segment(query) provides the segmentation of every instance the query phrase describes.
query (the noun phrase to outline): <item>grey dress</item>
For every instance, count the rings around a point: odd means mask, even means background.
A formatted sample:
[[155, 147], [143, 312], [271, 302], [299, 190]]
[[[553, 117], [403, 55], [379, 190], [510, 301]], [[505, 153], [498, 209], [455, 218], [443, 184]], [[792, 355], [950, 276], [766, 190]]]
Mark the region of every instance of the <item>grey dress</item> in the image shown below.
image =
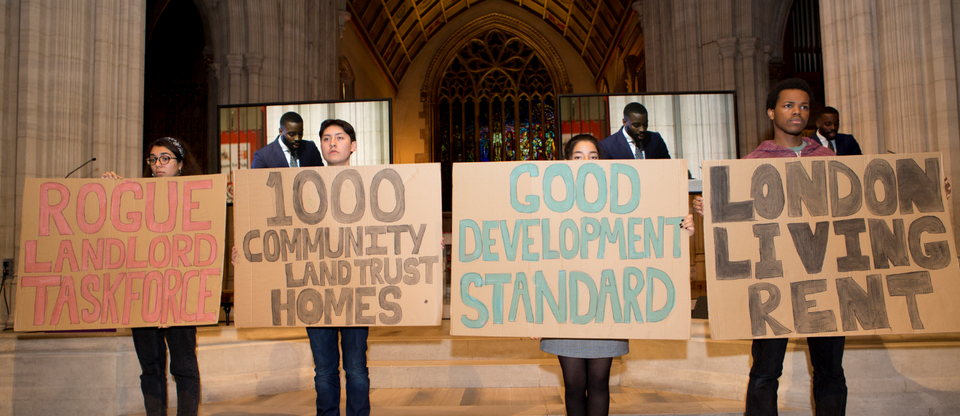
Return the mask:
[[598, 358], [607, 358], [618, 357], [629, 353], [629, 344], [627, 340], [604, 339], [555, 339], [549, 338], [541, 340], [540, 349], [545, 352], [560, 356], [589, 359]]

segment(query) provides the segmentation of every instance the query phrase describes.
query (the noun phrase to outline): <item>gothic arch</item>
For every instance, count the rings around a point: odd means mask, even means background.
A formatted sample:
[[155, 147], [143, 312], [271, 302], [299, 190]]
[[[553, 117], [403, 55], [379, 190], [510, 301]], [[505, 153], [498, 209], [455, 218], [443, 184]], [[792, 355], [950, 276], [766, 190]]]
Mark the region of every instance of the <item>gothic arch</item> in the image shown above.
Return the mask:
[[497, 13], [491, 13], [471, 21], [458, 30], [443, 43], [429, 65], [421, 89], [421, 97], [425, 118], [425, 153], [432, 159], [435, 155], [433, 131], [436, 115], [432, 112], [436, 106], [443, 75], [458, 53], [474, 39], [488, 32], [496, 30], [520, 39], [540, 57], [558, 94], [572, 92], [572, 87], [559, 53], [541, 33], [525, 22], [509, 16]]
[[783, 40], [785, 35], [787, 23], [791, 9], [795, 0], [778, 0], [771, 3], [767, 16], [764, 16], [765, 20], [774, 23], [770, 25], [769, 40], [767, 43], [771, 46], [771, 57], [783, 57]]
[[441, 80], [441, 76], [456, 54], [474, 38], [488, 31], [495, 29], [524, 40], [543, 60], [559, 93], [570, 93], [572, 89], [565, 69], [559, 54], [546, 38], [531, 26], [515, 18], [497, 13], [491, 13], [470, 22], [453, 34], [440, 48], [428, 68], [422, 90], [434, 96], [439, 87]]

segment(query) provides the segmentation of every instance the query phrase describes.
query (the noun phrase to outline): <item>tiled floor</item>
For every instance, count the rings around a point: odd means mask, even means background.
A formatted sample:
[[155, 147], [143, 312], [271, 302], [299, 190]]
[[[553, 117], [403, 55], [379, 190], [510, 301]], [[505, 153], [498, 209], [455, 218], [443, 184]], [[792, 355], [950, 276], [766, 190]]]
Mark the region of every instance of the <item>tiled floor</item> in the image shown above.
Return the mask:
[[[547, 388], [461, 388], [439, 389], [371, 389], [372, 416], [431, 416], [546, 415], [563, 415], [562, 388], [551, 387]], [[610, 415], [741, 415], [744, 407], [743, 402], [625, 387], [611, 386]], [[271, 415], [280, 416], [311, 416], [315, 414], [315, 393], [311, 390], [302, 391], [203, 404], [200, 415], [211, 416]], [[800, 415], [805, 413], [782, 409], [780, 415]]]

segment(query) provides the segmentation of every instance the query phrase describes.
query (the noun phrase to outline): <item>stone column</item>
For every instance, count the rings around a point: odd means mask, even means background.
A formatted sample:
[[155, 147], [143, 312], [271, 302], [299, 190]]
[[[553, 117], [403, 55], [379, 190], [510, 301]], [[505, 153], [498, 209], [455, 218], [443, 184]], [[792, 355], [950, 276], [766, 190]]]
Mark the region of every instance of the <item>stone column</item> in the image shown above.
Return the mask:
[[239, 104], [249, 102], [275, 102], [338, 99], [339, 40], [340, 12], [346, 9], [344, 1], [283, 0], [222, 0], [216, 6], [218, 17], [223, 23], [223, 33], [214, 34], [224, 46], [218, 59], [221, 76], [220, 95], [221, 103]]
[[779, 21], [770, 21], [772, 16], [779, 16], [784, 8], [789, 9], [789, 1], [731, 0], [714, 1], [698, 0], [684, 2], [682, 6], [675, 2], [664, 0], [643, 0], [644, 49], [646, 58], [647, 90], [651, 92], [690, 91], [723, 89], [737, 91], [739, 147], [742, 156], [755, 149], [764, 136], [769, 136], [770, 124], [764, 112], [766, 94], [768, 89], [767, 64], [771, 57], [765, 51], [773, 50], [771, 46], [782, 42], [782, 34], [776, 29], [784, 24]]
[[720, 68], [721, 76], [721, 88], [729, 90], [736, 90], [735, 67], [735, 57], [737, 50], [737, 39], [733, 37], [718, 38], [719, 53], [721, 58], [721, 64]]
[[[14, 258], [16, 242], [14, 237], [18, 215], [18, 202], [16, 198], [17, 182], [17, 104], [13, 97], [17, 97], [18, 85], [19, 24], [20, 1], [12, 0], [0, 0], [0, 34], [3, 40], [0, 45], [0, 96], [12, 98], [0, 100], [0, 258]], [[12, 320], [6, 319], [11, 316], [0, 301], [0, 328], [12, 326]], [[4, 282], [4, 295], [7, 299], [11, 298], [15, 285], [11, 279]]]
[[243, 94], [244, 90], [242, 82], [243, 56], [238, 53], [233, 54], [228, 54], [225, 56], [227, 72], [227, 86], [229, 89], [229, 103], [235, 104], [244, 102], [245, 94]]
[[[916, 0], [894, 1], [862, 0], [820, 0], [826, 102], [838, 109], [841, 115], [841, 131], [855, 135], [865, 153], [901, 153], [938, 151], [943, 153], [945, 174], [956, 184], [960, 179], [960, 125], [958, 119], [957, 53], [955, 49], [957, 25], [954, 20], [953, 2], [946, 0]], [[956, 198], [952, 198], [955, 212], [960, 206]]]
[[247, 69], [248, 89], [248, 101], [252, 103], [262, 102], [260, 95], [261, 75], [263, 63], [263, 55], [258, 53], [246, 53], [244, 61]]
[[246, 12], [245, 16], [246, 40], [246, 47], [244, 51], [244, 64], [246, 68], [246, 73], [247, 81], [246, 92], [247, 102], [254, 103], [265, 102], [262, 100], [261, 87], [264, 57], [263, 52], [264, 39], [263, 32], [263, 20], [264, 18], [261, 7], [270, 6], [259, 0], [247, 0], [244, 9]]
[[738, 74], [741, 78], [737, 90], [741, 110], [744, 115], [740, 120], [740, 156], [746, 155], [757, 147], [762, 138], [761, 136], [765, 126], [769, 126], [769, 120], [765, 115], [765, 99], [768, 88], [765, 84], [766, 76], [757, 76], [759, 66], [765, 75], [766, 62], [757, 58], [762, 58], [759, 47], [759, 40], [755, 37], [740, 38], [738, 49], [739, 53], [741, 70]]
[[15, 259], [19, 240], [18, 226], [22, 210], [23, 183], [25, 178], [62, 177], [92, 157], [98, 160], [72, 175], [81, 178], [97, 177], [104, 171], [116, 171], [123, 176], [140, 177], [142, 162], [143, 66], [144, 62], [145, 0], [93, 0], [85, 1], [21, 0], [0, 3], [7, 17], [3, 22], [4, 48], [15, 48], [3, 52], [2, 86], [5, 99], [2, 105], [3, 133], [0, 143], [3, 151], [0, 157], [0, 193], [3, 213], [0, 217], [0, 256]]
[[346, 10], [345, 0], [325, 1], [318, 3], [316, 30], [319, 38], [315, 49], [318, 53], [316, 69], [310, 74], [316, 84], [316, 92], [315, 99], [333, 100], [340, 98], [340, 82], [339, 78], [340, 58], [340, 48], [342, 32], [341, 18]]

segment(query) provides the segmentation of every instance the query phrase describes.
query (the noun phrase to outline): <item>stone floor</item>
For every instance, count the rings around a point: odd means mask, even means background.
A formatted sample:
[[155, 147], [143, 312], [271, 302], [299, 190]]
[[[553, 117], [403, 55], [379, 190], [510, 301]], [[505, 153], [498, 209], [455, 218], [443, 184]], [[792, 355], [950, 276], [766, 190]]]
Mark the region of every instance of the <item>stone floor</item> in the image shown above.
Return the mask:
[[[536, 388], [460, 388], [438, 389], [371, 389], [372, 416], [425, 416], [548, 415], [564, 415], [562, 387], [540, 387]], [[615, 386], [611, 386], [610, 415], [741, 415], [744, 407], [743, 402], [682, 394]], [[273, 415], [278, 416], [306, 416], [315, 414], [315, 393], [311, 390], [301, 391], [202, 404], [200, 415], [207, 416]], [[801, 411], [793, 409], [781, 409], [780, 414], [792, 416], [809, 415], [810, 411]], [[171, 408], [169, 415], [176, 415], [175, 410]]]

